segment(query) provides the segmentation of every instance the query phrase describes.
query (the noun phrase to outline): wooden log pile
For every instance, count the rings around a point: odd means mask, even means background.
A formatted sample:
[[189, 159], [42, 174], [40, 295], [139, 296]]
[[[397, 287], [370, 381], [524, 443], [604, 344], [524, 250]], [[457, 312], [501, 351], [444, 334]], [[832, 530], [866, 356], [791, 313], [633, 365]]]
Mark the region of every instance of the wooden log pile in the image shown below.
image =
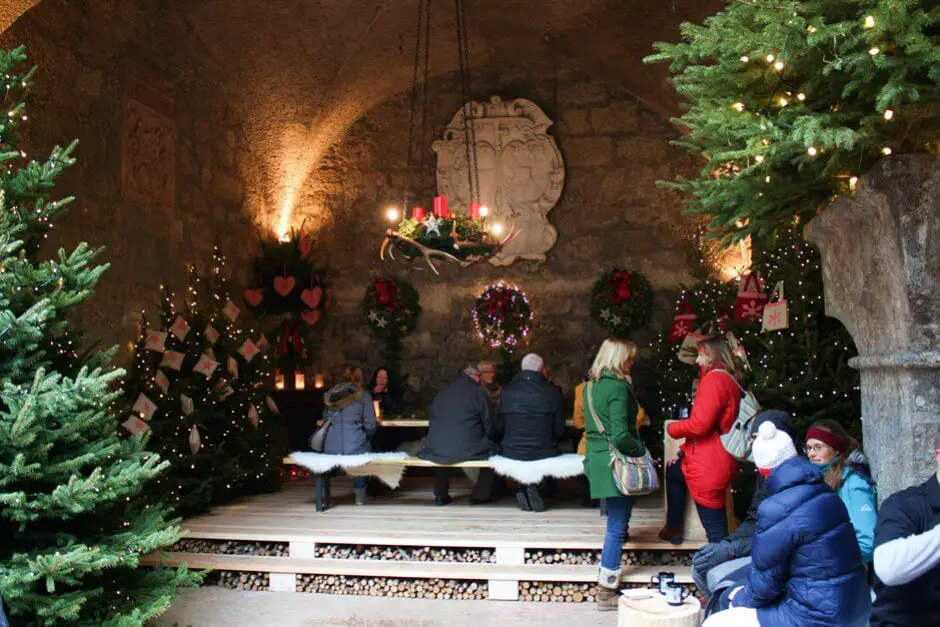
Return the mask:
[[179, 552], [214, 554], [245, 555], [287, 557], [289, 550], [289, 543], [281, 542], [220, 541], [215, 540], [181, 539], [172, 546], [168, 551]]
[[461, 580], [389, 578], [385, 577], [367, 577], [332, 575], [307, 575], [301, 574], [298, 578], [297, 590], [304, 592], [326, 594], [436, 599], [467, 600], [487, 598], [487, 582], [482, 582]]
[[[525, 552], [525, 563], [530, 564], [594, 565], [600, 562], [601, 551], [579, 550], [545, 549], [543, 550], [533, 550]], [[627, 566], [657, 566], [661, 565], [680, 566], [690, 566], [694, 553], [690, 551], [650, 551], [628, 550], [623, 552], [622, 565]]]
[[[595, 602], [596, 583], [572, 583], [524, 581], [519, 583], [519, 600], [530, 602], [563, 602], [570, 603]], [[650, 584], [638, 583], [622, 583], [620, 589], [641, 588], [648, 588]], [[688, 585], [697, 596], [697, 588], [693, 585]]]
[[268, 591], [270, 582], [268, 573], [241, 571], [212, 571], [206, 578], [203, 585], [216, 585], [220, 587], [239, 590], [245, 590]]
[[496, 563], [495, 551], [487, 549], [448, 548], [426, 547], [412, 547], [360, 545], [317, 544], [315, 554], [317, 558], [336, 559], [353, 559], [395, 561], [436, 562], [483, 563]]

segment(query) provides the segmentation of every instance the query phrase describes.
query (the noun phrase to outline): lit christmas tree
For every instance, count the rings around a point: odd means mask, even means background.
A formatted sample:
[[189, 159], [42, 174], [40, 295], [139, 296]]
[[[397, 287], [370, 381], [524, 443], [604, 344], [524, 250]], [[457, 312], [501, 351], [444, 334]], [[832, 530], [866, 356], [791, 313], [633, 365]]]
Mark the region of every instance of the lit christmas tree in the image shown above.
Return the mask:
[[203, 281], [190, 266], [190, 283], [182, 311], [176, 310], [171, 293], [163, 289], [160, 328], [151, 327], [144, 318], [137, 341], [132, 368], [126, 382], [127, 400], [154, 433], [153, 445], [172, 465], [170, 471], [156, 482], [156, 495], [172, 504], [180, 513], [191, 514], [239, 495], [276, 486], [281, 456], [274, 450], [272, 437], [276, 426], [275, 404], [267, 397], [266, 386], [272, 373], [261, 334], [236, 324], [240, 312], [231, 300], [226, 283], [225, 259], [217, 246], [208, 278]]
[[109, 365], [107, 352], [92, 356], [98, 367], [69, 364], [68, 373], [55, 370], [60, 356], [51, 347], [65, 333], [72, 308], [88, 299], [106, 266], [93, 262], [101, 252], [83, 243], [70, 252], [60, 249], [54, 259], [40, 259], [38, 245], [67, 201], [49, 201], [46, 196], [62, 169], [72, 164], [71, 149], [55, 148], [45, 162], [32, 161], [17, 170], [15, 162], [24, 156], [14, 148], [18, 123], [26, 119], [24, 103], [33, 71], [20, 71], [26, 55], [20, 49], [0, 54], [0, 87], [7, 95], [7, 112], [0, 127], [0, 315], [0, 588], [13, 625], [94, 625], [130, 627], [146, 623], [166, 610], [179, 586], [195, 584], [200, 578], [181, 569], [137, 569], [140, 556], [172, 545], [181, 535], [176, 523], [167, 520], [165, 507], [144, 502], [139, 493], [168, 465], [147, 449], [147, 436], [126, 437], [112, 409], [118, 398], [114, 385], [124, 372]]
[[732, 3], [700, 25], [682, 24], [683, 42], [655, 44], [658, 52], [646, 62], [670, 62], [675, 88], [690, 105], [677, 123], [688, 131], [678, 143], [706, 160], [697, 178], [679, 181], [673, 185], [690, 195], [690, 212], [711, 218], [711, 226], [718, 234], [735, 239], [751, 234], [766, 237], [797, 216], [807, 219], [838, 194], [853, 191], [859, 178], [881, 155], [937, 150], [940, 110], [940, 12], [935, 3], [888, 0], [753, 0]]

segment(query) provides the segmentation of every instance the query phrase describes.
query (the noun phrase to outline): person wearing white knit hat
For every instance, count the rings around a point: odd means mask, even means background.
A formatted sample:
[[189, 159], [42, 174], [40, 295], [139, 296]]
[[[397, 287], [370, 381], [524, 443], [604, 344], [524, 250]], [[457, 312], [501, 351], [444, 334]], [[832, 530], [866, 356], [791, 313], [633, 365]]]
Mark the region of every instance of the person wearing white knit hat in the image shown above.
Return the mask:
[[806, 460], [798, 457], [792, 438], [769, 421], [760, 425], [752, 450], [754, 461], [760, 473], [767, 478], [770, 494], [758, 507], [758, 528], [752, 544], [752, 561], [746, 579], [721, 599], [730, 602], [730, 609], [716, 613], [705, 621], [704, 627], [777, 627], [797, 625], [801, 627], [860, 627], [868, 624], [871, 607], [866, 572], [848, 513], [841, 499], [825, 482], [821, 472]]

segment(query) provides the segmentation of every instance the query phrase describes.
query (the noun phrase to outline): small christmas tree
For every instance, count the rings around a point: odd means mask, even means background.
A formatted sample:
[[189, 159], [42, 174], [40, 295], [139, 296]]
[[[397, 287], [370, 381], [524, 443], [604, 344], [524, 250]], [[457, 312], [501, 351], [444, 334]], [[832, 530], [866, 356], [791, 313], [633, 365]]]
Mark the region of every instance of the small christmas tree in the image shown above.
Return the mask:
[[72, 164], [69, 149], [54, 148], [48, 159], [16, 169], [15, 161], [23, 156], [13, 145], [18, 123], [25, 119], [24, 101], [33, 71], [20, 71], [25, 55], [21, 49], [0, 53], [0, 83], [9, 104], [0, 129], [0, 325], [0, 588], [13, 624], [138, 626], [163, 612], [175, 596], [177, 587], [198, 582], [186, 569], [138, 569], [139, 556], [172, 545], [181, 535], [177, 524], [166, 519], [165, 507], [145, 503], [138, 495], [168, 465], [147, 449], [146, 435], [128, 437], [119, 430], [119, 421], [112, 411], [119, 396], [114, 387], [123, 372], [108, 365], [109, 353], [94, 354], [95, 366], [69, 364], [68, 373], [58, 372], [52, 364], [62, 359], [55, 347], [68, 329], [68, 314], [91, 295], [92, 289], [107, 266], [94, 264], [101, 251], [80, 243], [71, 253], [61, 248], [54, 259], [40, 259], [38, 245], [67, 201], [49, 201], [46, 196], [62, 169]]
[[888, 0], [751, 0], [731, 3], [702, 24], [682, 24], [683, 42], [655, 44], [657, 51], [647, 62], [669, 62], [676, 90], [690, 103], [688, 109], [676, 122], [688, 132], [677, 144], [706, 159], [698, 177], [673, 184], [690, 196], [690, 212], [710, 217], [712, 229], [731, 239], [753, 234], [765, 238], [797, 216], [809, 218], [837, 194], [853, 191], [859, 177], [879, 158], [892, 153], [937, 151], [940, 112], [940, 12], [935, 3]]
[[190, 267], [190, 283], [183, 309], [177, 312], [170, 292], [163, 290], [160, 328], [152, 328], [144, 318], [136, 345], [132, 368], [126, 384], [128, 402], [146, 419], [154, 434], [153, 445], [172, 465], [170, 471], [158, 480], [155, 493], [185, 514], [203, 511], [213, 504], [276, 485], [281, 457], [273, 448], [272, 436], [276, 425], [273, 401], [267, 398], [266, 386], [272, 373], [260, 334], [235, 324], [240, 312], [230, 299], [225, 278], [225, 258], [217, 246], [208, 278], [204, 280]]

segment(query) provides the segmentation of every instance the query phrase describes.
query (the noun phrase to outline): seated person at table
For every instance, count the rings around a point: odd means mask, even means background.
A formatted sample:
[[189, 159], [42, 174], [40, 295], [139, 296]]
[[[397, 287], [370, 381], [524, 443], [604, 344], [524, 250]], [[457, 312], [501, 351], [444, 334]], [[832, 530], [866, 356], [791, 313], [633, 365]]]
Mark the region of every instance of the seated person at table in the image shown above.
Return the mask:
[[[323, 419], [331, 421], [324, 443], [324, 453], [332, 455], [357, 455], [371, 452], [370, 442], [376, 431], [376, 418], [371, 396], [361, 388], [363, 377], [361, 368], [347, 366], [343, 372], [342, 382], [329, 389], [324, 396], [325, 406]], [[363, 505], [367, 503], [367, 477], [356, 477], [353, 482], [356, 505]]]
[[[544, 362], [540, 355], [530, 354], [522, 359], [522, 369], [502, 391], [497, 414], [491, 426], [490, 435], [502, 456], [521, 461], [531, 461], [560, 456], [557, 441], [565, 431], [565, 410], [564, 401], [559, 389], [546, 378]], [[545, 507], [537, 485], [522, 485], [517, 495], [517, 502], [523, 511], [544, 511]]]
[[[405, 411], [398, 379], [388, 367], [379, 367], [374, 373], [368, 388], [374, 401], [379, 401], [379, 424], [383, 420], [401, 417]], [[375, 452], [387, 452], [408, 449], [402, 444], [420, 441], [424, 434], [424, 429], [395, 427], [379, 430], [371, 443]], [[419, 445], [415, 444], [412, 452]]]
[[[461, 370], [457, 380], [436, 395], [429, 409], [429, 427], [424, 446], [418, 454], [419, 458], [438, 464], [454, 464], [467, 461], [487, 459], [491, 453], [491, 444], [487, 437], [487, 432], [491, 419], [490, 403], [486, 393], [479, 384], [480, 378], [476, 366], [466, 366]], [[442, 506], [452, 502], [449, 493], [449, 481], [453, 468], [437, 468], [434, 489], [435, 505]], [[470, 499], [471, 504], [488, 502], [491, 497], [493, 482], [492, 469], [482, 469]]]
[[496, 366], [494, 362], [485, 360], [478, 363], [477, 366], [480, 376], [480, 384], [489, 397], [491, 406], [494, 410], [498, 407], [501, 391], [501, 386], [495, 381], [496, 377]]

